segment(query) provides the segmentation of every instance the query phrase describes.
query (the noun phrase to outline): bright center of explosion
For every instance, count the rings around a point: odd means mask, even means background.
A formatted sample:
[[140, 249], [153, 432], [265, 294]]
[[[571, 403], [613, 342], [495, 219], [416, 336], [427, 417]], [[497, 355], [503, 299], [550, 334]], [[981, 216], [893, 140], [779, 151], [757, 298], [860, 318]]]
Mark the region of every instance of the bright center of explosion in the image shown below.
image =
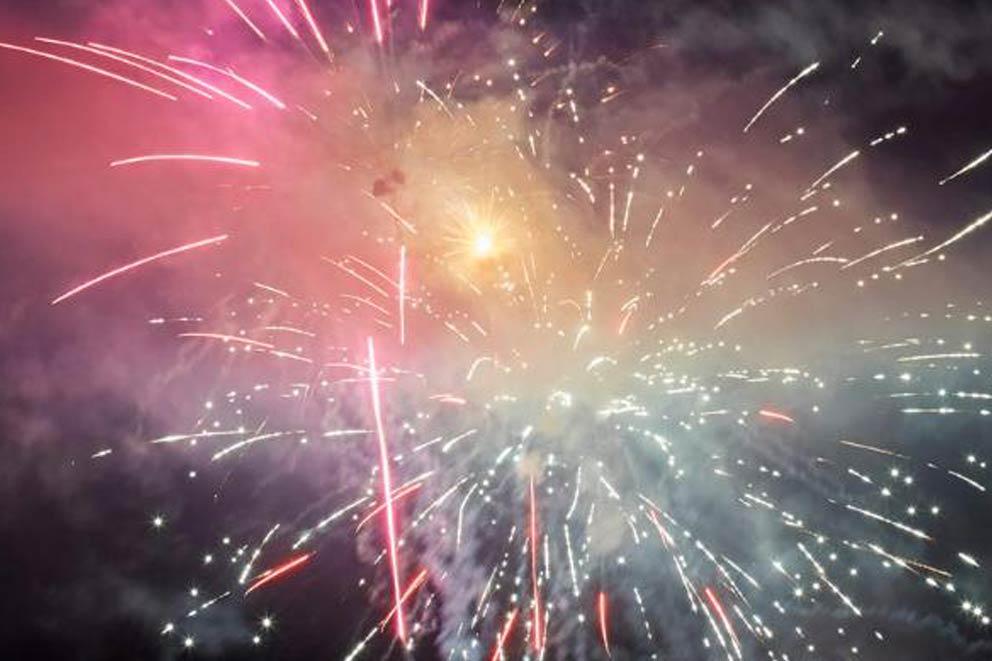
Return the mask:
[[473, 244], [473, 250], [476, 257], [483, 258], [488, 256], [492, 253], [493, 247], [493, 238], [491, 234], [487, 232], [481, 232], [475, 236]]

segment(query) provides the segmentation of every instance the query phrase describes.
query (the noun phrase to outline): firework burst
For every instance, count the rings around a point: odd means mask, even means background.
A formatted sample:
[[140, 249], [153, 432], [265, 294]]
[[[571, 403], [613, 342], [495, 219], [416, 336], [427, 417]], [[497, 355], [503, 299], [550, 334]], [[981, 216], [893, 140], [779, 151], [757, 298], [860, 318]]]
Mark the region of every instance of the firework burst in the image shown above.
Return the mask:
[[[953, 465], [900, 445], [899, 433], [918, 425], [979, 424], [989, 413], [981, 325], [990, 321], [980, 302], [952, 306], [926, 285], [956, 247], [992, 219], [983, 209], [946, 235], [931, 236], [892, 210], [877, 210], [857, 176], [860, 164], [912, 133], [897, 123], [851, 147], [840, 142], [821, 113], [783, 130], [804, 108], [788, 99], [813, 80], [857, 76], [857, 66], [807, 63], [747, 93], [730, 139], [669, 141], [632, 111], [654, 97], [626, 86], [624, 72], [653, 55], [654, 48], [632, 51], [624, 65], [573, 55], [533, 2], [486, 12], [484, 28], [454, 17], [436, 18], [431, 2], [362, 1], [359, 14], [315, 2], [225, 0], [207, 35], [192, 42], [141, 48], [46, 38], [0, 45], [26, 67], [66, 65], [193, 114], [224, 149], [191, 150], [188, 143], [136, 148], [111, 160], [107, 177], [218, 176], [235, 209], [279, 209], [279, 223], [242, 231], [236, 222], [80, 280], [51, 300], [52, 305], [86, 305], [86, 297], [155, 264], [188, 264], [216, 252], [216, 265], [263, 264], [259, 271], [222, 268], [198, 282], [213, 302], [192, 316], [165, 310], [150, 322], [174, 341], [197, 349], [204, 409], [152, 441], [159, 451], [182, 453], [222, 486], [249, 466], [264, 466], [253, 502], [296, 481], [312, 485], [313, 500], [296, 510], [265, 508], [224, 528], [197, 573], [196, 606], [162, 626], [169, 645], [196, 646], [198, 616], [215, 604], [293, 591], [352, 538], [368, 572], [352, 582], [375, 609], [344, 656], [355, 659], [398, 648], [452, 658], [722, 658], [883, 655], [894, 609], [889, 591], [932, 604], [972, 625], [984, 625], [982, 559], [941, 539], [949, 516], [930, 495], [951, 488], [976, 498], [985, 493], [984, 460], [971, 454]], [[727, 155], [740, 150], [767, 164], [817, 157], [817, 166], [740, 172]], [[983, 164], [989, 153], [974, 158], [933, 183], [948, 187]], [[263, 644], [274, 624], [266, 618], [253, 639]], [[155, 515], [154, 535], [173, 522]], [[884, 38], [868, 39], [861, 62]]]

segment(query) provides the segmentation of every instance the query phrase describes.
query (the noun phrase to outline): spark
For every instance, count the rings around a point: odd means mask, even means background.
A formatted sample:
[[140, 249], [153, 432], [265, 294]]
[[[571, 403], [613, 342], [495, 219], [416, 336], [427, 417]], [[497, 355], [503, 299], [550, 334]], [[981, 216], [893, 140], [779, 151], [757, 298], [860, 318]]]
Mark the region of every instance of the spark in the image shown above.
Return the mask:
[[317, 23], [312, 14], [308, 5], [305, 0], [296, 0], [298, 6], [313, 36], [316, 40], [321, 50], [327, 57], [330, 62], [331, 58], [331, 51]]
[[177, 97], [164, 91], [107, 70], [69, 58], [30, 48], [4, 42], [0, 42], [0, 48], [21, 52], [69, 65], [106, 77], [171, 101], [178, 101]]
[[398, 303], [400, 330], [400, 344], [405, 346], [406, 340], [406, 316], [405, 312], [406, 300], [406, 264], [407, 260], [406, 253], [406, 246], [402, 245], [400, 249], [399, 274], [399, 299]]
[[281, 565], [265, 571], [253, 582], [249, 586], [245, 592], [245, 597], [249, 594], [288, 573], [307, 562], [313, 557], [314, 553], [307, 553], [291, 559]]
[[814, 72], [819, 68], [820, 62], [816, 61], [809, 65], [771, 96], [759, 109], [744, 127], [743, 132], [747, 133], [751, 127], [762, 115], [765, 111], [788, 91], [792, 87], [804, 78]]
[[992, 156], [992, 148], [977, 157], [958, 170], [939, 181], [939, 185], [943, 186], [947, 183], [968, 172], [980, 166], [981, 165]]
[[38, 42], [65, 46], [96, 54], [114, 61], [123, 63], [127, 65], [150, 74], [208, 99], [213, 98], [210, 94], [184, 81], [133, 61], [110, 52], [103, 50], [92, 45], [86, 45], [55, 39], [39, 37], [34, 38]]
[[369, 6], [374, 30], [375, 40], [377, 44], [382, 45], [384, 40], [383, 29], [378, 4], [378, 0], [369, 0]]
[[60, 295], [51, 301], [51, 305], [55, 305], [72, 297], [104, 281], [132, 270], [144, 265], [167, 257], [203, 247], [215, 245], [227, 239], [228, 235], [225, 234], [182, 245], [129, 263], [95, 277], [79, 285]]
[[504, 646], [513, 628], [518, 613], [518, 609], [513, 609], [509, 613], [501, 630], [492, 656], [490, 661], [504, 660]]
[[782, 421], [794, 424], [795, 420], [791, 417], [783, 413], [768, 409], [762, 409], [758, 411], [760, 415], [769, 419]]
[[537, 558], [538, 550], [538, 531], [535, 489], [533, 476], [529, 483], [529, 508], [530, 512], [529, 541], [531, 564], [531, 577], [533, 600], [533, 628], [532, 632], [533, 638], [533, 648], [535, 652], [540, 653], [543, 647], [542, 623], [543, 619], [541, 604], [540, 588], [538, 578]]
[[301, 36], [288, 18], [277, 5], [276, 0], [266, 0], [267, 4], [272, 12], [293, 38], [299, 41]]
[[612, 658], [609, 638], [608, 633], [607, 610], [607, 598], [605, 592], [600, 591], [597, 600], [597, 607], [599, 626], [602, 644], [608, 658]]
[[128, 58], [142, 62], [169, 72], [195, 84], [227, 100], [245, 110], [251, 110], [252, 106], [217, 87], [181, 70], [129, 51], [95, 42], [88, 42], [87, 45], [110, 53], [122, 55]]
[[426, 31], [428, 23], [429, 6], [430, 0], [418, 0], [419, 7], [418, 14], [418, 24], [421, 31]]
[[266, 100], [276, 108], [282, 110], [286, 110], [286, 104], [267, 91], [251, 81], [246, 79], [239, 75], [229, 68], [224, 69], [202, 61], [191, 58], [172, 55], [169, 55], [168, 60], [204, 68], [208, 70], [228, 77], [245, 87]]
[[244, 12], [237, 4], [234, 0], [225, 0], [226, 3], [239, 18], [264, 42], [268, 42], [267, 37], [259, 28]]
[[378, 379], [373, 340], [370, 336], [367, 341], [371, 393], [377, 436], [379, 442], [380, 468], [382, 479], [383, 501], [385, 505], [389, 558], [395, 602], [396, 630], [399, 638], [405, 645], [407, 635], [402, 603], [402, 593], [400, 585], [399, 564], [397, 553], [397, 526], [392, 497], [390, 459], [382, 419]]
[[192, 154], [151, 154], [121, 159], [110, 162], [110, 167], [117, 167], [155, 161], [185, 161], [208, 162], [250, 167], [260, 167], [260, 162], [253, 160], [227, 156]]

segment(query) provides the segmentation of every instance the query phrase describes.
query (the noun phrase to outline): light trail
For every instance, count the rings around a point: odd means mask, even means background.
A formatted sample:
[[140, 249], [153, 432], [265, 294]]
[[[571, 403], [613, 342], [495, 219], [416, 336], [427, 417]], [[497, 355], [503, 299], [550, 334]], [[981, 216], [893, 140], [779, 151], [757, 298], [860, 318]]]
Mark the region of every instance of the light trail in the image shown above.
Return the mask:
[[51, 301], [51, 305], [55, 305], [68, 299], [106, 280], [125, 273], [147, 264], [167, 257], [203, 247], [215, 245], [227, 239], [228, 235], [224, 234], [176, 247], [129, 263], [95, 277], [81, 284], [58, 296]]
[[609, 630], [607, 616], [607, 599], [605, 591], [599, 591], [597, 599], [597, 607], [599, 627], [602, 644], [608, 658], [612, 658], [612, 654], [610, 646], [609, 635]]
[[390, 459], [382, 418], [378, 376], [373, 340], [370, 336], [367, 341], [370, 379], [369, 380], [378, 440], [379, 444], [380, 468], [382, 479], [383, 500], [385, 507], [389, 559], [394, 593], [397, 634], [402, 643], [406, 644], [407, 634], [402, 602], [402, 595], [397, 544], [397, 526], [392, 495]]
[[171, 101], [178, 101], [177, 97], [162, 90], [142, 83], [110, 71], [69, 58], [30, 48], [4, 42], [0, 42], [0, 48], [21, 52], [69, 65], [125, 84]]
[[110, 167], [118, 167], [149, 162], [166, 161], [186, 161], [216, 163], [256, 168], [260, 166], [259, 162], [255, 160], [224, 156], [195, 154], [151, 154], [115, 160], [109, 163]]
[[531, 577], [533, 600], [533, 615], [532, 646], [535, 651], [540, 653], [543, 647], [543, 630], [542, 626], [543, 620], [538, 572], [538, 534], [537, 513], [534, 480], [532, 476], [529, 483], [529, 509], [530, 513], [529, 520], [529, 541], [531, 565]]
[[285, 575], [294, 569], [306, 563], [313, 557], [314, 553], [307, 553], [292, 559], [283, 564], [264, 572], [253, 582], [249, 586], [245, 591], [245, 596]]

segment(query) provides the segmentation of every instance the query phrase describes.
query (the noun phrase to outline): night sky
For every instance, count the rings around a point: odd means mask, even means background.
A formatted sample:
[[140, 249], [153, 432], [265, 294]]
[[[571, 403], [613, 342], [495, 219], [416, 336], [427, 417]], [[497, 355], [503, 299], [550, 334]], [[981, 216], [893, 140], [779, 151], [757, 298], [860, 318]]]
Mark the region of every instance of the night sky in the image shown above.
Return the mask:
[[[281, 449], [262, 450], [231, 469], [148, 440], [189, 429], [213, 385], [232, 375], [221, 355], [177, 342], [148, 319], [236, 309], [235, 294], [220, 297], [215, 282], [300, 281], [313, 290], [317, 277], [271, 255], [302, 254], [315, 240], [336, 240], [310, 217], [294, 225], [277, 176], [271, 194], [254, 198], [231, 192], [223, 175], [106, 173], [107, 161], [176, 144], [221, 148], [236, 143], [239, 136], [184, 108], [168, 118], [152, 100], [111, 82], [0, 48], [0, 497], [0, 657], [14, 659], [341, 659], [383, 614], [386, 588], [356, 588], [360, 579], [386, 584], [348, 530], [332, 531], [302, 576], [242, 600], [239, 594], [199, 616], [194, 650], [161, 633], [164, 622], [179, 622], [196, 600], [189, 597], [206, 548], [226, 562], [223, 534], [256, 540], [272, 521], [308, 521], [349, 498], [347, 479], [359, 466], [325, 453], [308, 460]], [[991, 208], [992, 165], [987, 164], [939, 188], [936, 182], [992, 147], [992, 4], [979, 2], [798, 2], [543, 0], [534, 19], [561, 40], [558, 64], [600, 64], [603, 80], [630, 92], [590, 134], [643, 130], [650, 149], [679, 166], [690, 149], [712, 148], [730, 173], [752, 168], [755, 183], [793, 175], [805, 182], [867, 137], [904, 124], [910, 135], [860, 165], [853, 176], [865, 216], [893, 208], [937, 242]], [[80, 41], [101, 39], [151, 52], [185, 37], [202, 44], [206, 27], [215, 27], [217, 41], [240, 29], [223, 3], [139, 0], [0, 0], [0, 42], [29, 44], [35, 35]], [[949, 600], [882, 584], [869, 611], [889, 633], [886, 645], [864, 649], [858, 658], [992, 658], [992, 630], [958, 619]], [[841, 429], [868, 438], [900, 439], [902, 451], [952, 463], [992, 442], [989, 422], [969, 419], [939, 427], [919, 418], [871, 417], [869, 404], [834, 394], [844, 418], [809, 433], [836, 439]], [[901, 296], [967, 305], [989, 295], [992, 234], [987, 228], [954, 248], [952, 264]], [[933, 487], [946, 510], [958, 513], [938, 529], [942, 547], [968, 550], [984, 567], [992, 562], [989, 497], [946, 483]], [[828, 136], [787, 164], [741, 137], [741, 127], [776, 89], [815, 59], [822, 68], [756, 128], [769, 145], [799, 124], [828, 126]], [[470, 36], [497, 32], [496, 2], [433, 0], [438, 60], [454, 58]], [[145, 254], [230, 230], [238, 252], [208, 251], [113, 279], [55, 307], [50, 300], [84, 279]], [[279, 154], [282, 177], [293, 161], [312, 164], [338, 155], [293, 145], [294, 131], [274, 137], [256, 125], [257, 142]], [[364, 1], [310, 0], [317, 14], [336, 34], [347, 16], [365, 31]], [[724, 658], [717, 650], [688, 649], [662, 633], [662, 659]], [[643, 647], [625, 644], [640, 632], [629, 622], [614, 636], [614, 658], [641, 658]], [[843, 627], [843, 613], [809, 613], [806, 629]], [[351, 198], [332, 192], [319, 211], [348, 216]], [[785, 318], [779, 332], [794, 336], [819, 320]], [[364, 658], [403, 657], [386, 641], [378, 640]], [[988, 356], [992, 332], [981, 328], [969, 335]], [[851, 321], [875, 305], [871, 298], [855, 299]], [[745, 178], [712, 182], [713, 187], [733, 192]], [[843, 651], [824, 650], [807, 658], [854, 658]], [[414, 658], [445, 658], [424, 643]], [[991, 596], [986, 573], [969, 587]], [[501, 42], [475, 44], [472, 59]], [[863, 53], [855, 81], [849, 64]], [[879, 30], [885, 37], [873, 48], [866, 45]], [[583, 653], [602, 658], [595, 645]]]

